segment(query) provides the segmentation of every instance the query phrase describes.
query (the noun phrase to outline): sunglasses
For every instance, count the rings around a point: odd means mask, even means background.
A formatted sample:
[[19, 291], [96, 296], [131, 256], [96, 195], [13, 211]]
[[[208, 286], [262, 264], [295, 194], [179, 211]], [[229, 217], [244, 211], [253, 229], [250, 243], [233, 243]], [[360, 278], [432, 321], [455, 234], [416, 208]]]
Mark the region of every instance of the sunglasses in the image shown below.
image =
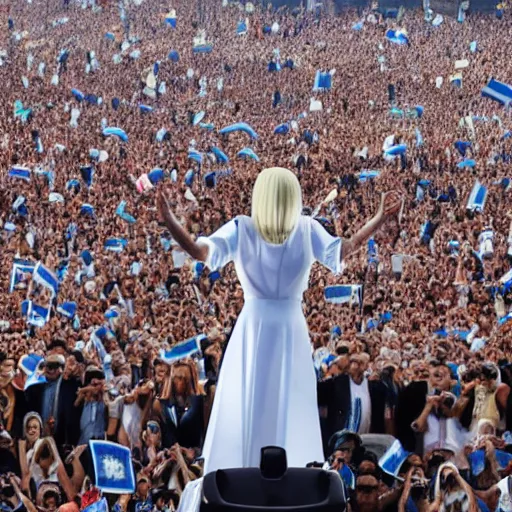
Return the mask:
[[378, 488], [377, 486], [367, 485], [357, 485], [356, 487], [356, 491], [361, 492], [365, 494], [369, 494], [373, 492], [378, 490]]
[[50, 370], [56, 370], [60, 368], [62, 368], [61, 367], [60, 363], [47, 363], [46, 366], [47, 369]]

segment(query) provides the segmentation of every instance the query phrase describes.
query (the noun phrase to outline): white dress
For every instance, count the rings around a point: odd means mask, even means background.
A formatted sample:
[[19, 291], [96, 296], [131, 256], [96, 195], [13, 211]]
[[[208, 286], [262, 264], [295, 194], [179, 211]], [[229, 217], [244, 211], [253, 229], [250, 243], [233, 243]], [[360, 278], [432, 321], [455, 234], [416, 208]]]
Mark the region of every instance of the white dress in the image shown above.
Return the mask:
[[244, 467], [259, 467], [262, 447], [270, 445], [283, 447], [286, 451], [289, 467], [304, 467], [311, 461], [324, 461], [317, 403], [316, 379], [308, 330], [302, 309], [302, 296], [307, 287], [311, 265], [317, 260], [337, 274], [341, 268], [341, 239], [333, 237], [313, 218], [302, 216], [285, 244], [276, 245], [265, 242], [257, 232], [250, 217], [241, 216], [230, 221], [209, 237], [197, 239], [209, 247], [207, 266], [214, 271], [233, 260], [244, 293], [245, 304], [236, 323], [224, 357], [203, 450], [205, 461], [205, 474], [220, 469]]

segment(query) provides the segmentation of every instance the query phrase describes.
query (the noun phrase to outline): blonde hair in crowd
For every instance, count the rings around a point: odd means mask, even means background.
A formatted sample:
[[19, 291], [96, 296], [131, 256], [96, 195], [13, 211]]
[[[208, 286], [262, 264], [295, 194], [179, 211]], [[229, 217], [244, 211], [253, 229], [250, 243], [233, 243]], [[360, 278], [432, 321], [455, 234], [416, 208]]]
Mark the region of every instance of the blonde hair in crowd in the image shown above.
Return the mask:
[[281, 244], [285, 242], [292, 232], [300, 218], [302, 207], [302, 194], [298, 179], [290, 170], [278, 167], [264, 169], [258, 176], [253, 189], [252, 200], [252, 211], [251, 215], [260, 236], [266, 241], [273, 244]]

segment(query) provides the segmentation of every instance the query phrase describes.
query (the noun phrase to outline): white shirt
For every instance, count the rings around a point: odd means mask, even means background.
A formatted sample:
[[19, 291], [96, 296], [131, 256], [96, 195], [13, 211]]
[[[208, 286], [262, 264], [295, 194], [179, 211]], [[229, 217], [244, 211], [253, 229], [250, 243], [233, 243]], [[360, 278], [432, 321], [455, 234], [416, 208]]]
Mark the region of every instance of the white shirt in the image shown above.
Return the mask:
[[352, 404], [354, 404], [356, 399], [359, 398], [361, 402], [361, 420], [357, 434], [365, 434], [370, 433], [371, 425], [371, 400], [369, 390], [368, 381], [365, 377], [360, 385], [356, 384], [350, 377], [350, 391]]

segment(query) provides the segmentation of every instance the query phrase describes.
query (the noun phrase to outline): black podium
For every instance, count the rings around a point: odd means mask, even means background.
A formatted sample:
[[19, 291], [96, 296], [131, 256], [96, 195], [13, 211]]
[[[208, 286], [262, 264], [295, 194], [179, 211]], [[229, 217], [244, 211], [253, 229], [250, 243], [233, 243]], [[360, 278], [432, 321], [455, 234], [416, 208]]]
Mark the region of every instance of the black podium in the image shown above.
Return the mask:
[[251, 468], [220, 470], [208, 474], [204, 477], [203, 490], [205, 501], [201, 507], [201, 512], [343, 512], [347, 509], [344, 489], [340, 478], [336, 473], [319, 469], [297, 468], [287, 468], [286, 451], [278, 447], [264, 447], [262, 451], [260, 468]]

